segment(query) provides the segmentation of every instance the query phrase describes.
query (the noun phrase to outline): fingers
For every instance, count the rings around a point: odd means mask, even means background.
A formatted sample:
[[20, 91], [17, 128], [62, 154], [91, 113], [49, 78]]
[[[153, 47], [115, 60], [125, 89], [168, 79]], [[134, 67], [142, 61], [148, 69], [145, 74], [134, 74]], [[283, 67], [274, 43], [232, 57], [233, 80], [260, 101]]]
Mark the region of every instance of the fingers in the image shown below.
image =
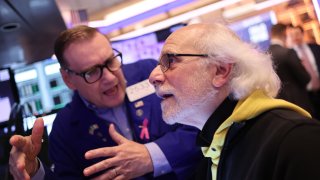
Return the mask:
[[12, 147], [11, 152], [10, 150], [9, 165], [9, 170], [12, 175], [14, 178], [15, 179], [30, 179], [30, 177], [25, 168], [26, 167], [25, 160], [25, 155], [24, 153], [20, 153], [20, 151], [18, 151], [16, 147]]
[[10, 141], [10, 144], [20, 150], [22, 150], [25, 145], [27, 144], [27, 140], [26, 137], [24, 137], [19, 135], [15, 135], [11, 137], [9, 143]]
[[[98, 172], [111, 168], [111, 167], [115, 167], [115, 166], [117, 162], [117, 161], [114, 160], [114, 158], [110, 158], [105, 160], [104, 160], [97, 163], [84, 169], [83, 173], [84, 173], [85, 176], [89, 176]], [[112, 172], [110, 172], [110, 170], [105, 173], [106, 174], [110, 176], [111, 176]]]
[[37, 147], [36, 148], [40, 146], [42, 142], [42, 138], [44, 130], [44, 123], [42, 118], [37, 118], [37, 119], [34, 124], [31, 136], [31, 140], [33, 145]]
[[114, 126], [114, 124], [110, 124], [109, 129], [109, 133], [112, 139], [118, 144], [122, 144], [126, 142], [127, 140], [128, 142], [128, 140], [117, 132]]
[[125, 178], [125, 176], [121, 174], [117, 168], [115, 168], [108, 170], [108, 171], [101, 175], [92, 179], [93, 180], [124, 180], [129, 178]]
[[25, 136], [25, 137], [19, 135], [15, 135], [10, 138], [10, 144], [13, 146], [11, 150], [9, 160], [10, 168], [10, 172], [12, 172], [13, 176], [17, 178], [14, 179], [30, 179], [30, 175], [33, 175], [38, 169], [38, 162], [36, 158], [36, 157], [40, 151], [41, 148], [42, 138], [44, 126], [42, 118], [38, 118], [35, 122], [32, 132], [33, 133], [29, 136]]
[[[38, 150], [39, 148], [37, 147], [41, 146], [43, 133], [44, 129], [44, 126], [42, 118], [38, 118], [35, 122], [32, 132], [31, 136], [31, 141], [31, 145], [36, 146]], [[28, 144], [28, 138], [30, 138], [30, 137], [26, 136], [25, 137], [20, 135], [15, 135], [10, 138], [10, 144], [18, 149], [22, 151]]]
[[92, 159], [100, 157], [110, 157], [115, 156], [117, 152], [116, 151], [116, 147], [107, 147], [103, 148], [100, 148], [92, 150], [87, 151], [85, 154], [85, 158], [88, 159]]
[[12, 178], [17, 179], [21, 180], [19, 179], [29, 180], [30, 178], [30, 177], [26, 171], [24, 170], [21, 172], [16, 169], [9, 168], [10, 174], [14, 177]]
[[10, 166], [15, 167], [16, 167], [16, 169], [20, 170], [24, 170], [25, 168], [25, 155], [24, 153], [20, 153], [20, 152], [16, 147], [12, 147], [11, 152], [10, 150], [9, 164]]
[[[87, 159], [91, 159], [101, 157], [108, 157], [116, 155], [117, 152], [116, 149], [117, 146], [113, 147], [110, 147], [100, 148], [88, 151], [85, 154], [85, 158]], [[112, 124], [110, 124], [109, 128], [109, 132], [112, 139], [118, 144], [122, 144], [128, 141], [127, 139], [118, 133], [115, 129], [114, 125]]]

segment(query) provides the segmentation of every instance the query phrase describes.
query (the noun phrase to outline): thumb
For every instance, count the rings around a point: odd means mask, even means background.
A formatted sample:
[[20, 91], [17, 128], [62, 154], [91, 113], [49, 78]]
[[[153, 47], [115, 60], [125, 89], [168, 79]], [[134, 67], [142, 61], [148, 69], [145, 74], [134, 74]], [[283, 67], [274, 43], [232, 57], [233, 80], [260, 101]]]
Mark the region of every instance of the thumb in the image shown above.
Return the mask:
[[118, 144], [122, 144], [126, 142], [127, 141], [128, 141], [127, 139], [117, 132], [114, 126], [114, 124], [110, 124], [109, 129], [109, 133], [112, 139]]

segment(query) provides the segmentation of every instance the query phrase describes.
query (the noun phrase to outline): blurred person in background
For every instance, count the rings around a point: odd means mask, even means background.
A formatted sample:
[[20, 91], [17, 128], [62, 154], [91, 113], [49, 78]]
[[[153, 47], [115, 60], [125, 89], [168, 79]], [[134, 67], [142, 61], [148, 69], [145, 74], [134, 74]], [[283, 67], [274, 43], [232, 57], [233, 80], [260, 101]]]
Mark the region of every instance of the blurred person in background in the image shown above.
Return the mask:
[[312, 102], [315, 112], [314, 116], [318, 119], [320, 119], [320, 80], [319, 76], [320, 64], [320, 45], [313, 43], [308, 43], [304, 41], [304, 31], [302, 27], [300, 26], [290, 26], [288, 29], [288, 36], [289, 36], [291, 40], [292, 46], [297, 53], [300, 59], [302, 64], [305, 68], [309, 74], [311, 78], [307, 86], [307, 90], [310, 98]]
[[196, 142], [201, 146], [205, 157], [197, 171], [197, 179], [202, 180], [210, 179], [219, 180], [307, 180], [320, 179], [319, 163], [320, 159], [320, 123], [310, 118], [310, 114], [301, 108], [287, 101], [273, 98], [277, 95], [281, 82], [273, 68], [271, 57], [267, 54], [260, 52], [241, 40], [228, 28], [220, 24], [194, 24], [177, 30], [168, 37], [164, 44], [158, 66], [151, 72], [149, 80], [155, 86], [157, 95], [162, 98], [161, 105], [164, 121], [170, 124], [180, 123], [194, 126], [201, 130]]
[[271, 42], [270, 46], [268, 50], [272, 57], [274, 63], [275, 69], [282, 83], [282, 86], [279, 93], [280, 94], [276, 97], [286, 100], [295, 104], [303, 108], [309, 112], [314, 116], [314, 110], [310, 99], [306, 90], [307, 85], [310, 80], [310, 77], [308, 73], [302, 65], [300, 60], [296, 52], [292, 49], [286, 48], [287, 30], [287, 25], [279, 23], [272, 26], [270, 32], [271, 38]]
[[[162, 120], [160, 104], [160, 100], [154, 93], [150, 93], [150, 87], [154, 90], [147, 80], [150, 73], [158, 62], [153, 60], [141, 60], [132, 64], [122, 65], [122, 53], [112, 48], [109, 40], [95, 29], [87, 26], [79, 26], [62, 32], [55, 42], [55, 52], [61, 67], [60, 71], [64, 81], [69, 88], [75, 91], [72, 101], [57, 113], [49, 138], [49, 150], [50, 158], [53, 163], [53, 172], [43, 166], [37, 157], [41, 147], [41, 139], [44, 126], [41, 118], [35, 122], [31, 136], [23, 137], [15, 134], [10, 140], [12, 147], [10, 158], [10, 171], [15, 179], [67, 179], [89, 179], [93, 178], [102, 179], [187, 179], [193, 177], [195, 167], [202, 156], [200, 149], [195, 143], [198, 130], [193, 127], [179, 124], [173, 125], [168, 125]], [[130, 94], [135, 100], [131, 102], [128, 98], [129, 94], [125, 91], [126, 87], [134, 85], [134, 90]]]

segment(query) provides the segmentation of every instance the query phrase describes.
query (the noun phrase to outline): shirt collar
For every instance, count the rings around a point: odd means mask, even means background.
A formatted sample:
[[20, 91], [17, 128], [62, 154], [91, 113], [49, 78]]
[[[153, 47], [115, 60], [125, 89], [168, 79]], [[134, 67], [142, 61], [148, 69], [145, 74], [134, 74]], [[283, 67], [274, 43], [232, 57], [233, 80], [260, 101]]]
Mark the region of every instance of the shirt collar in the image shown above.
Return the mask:
[[211, 141], [212, 143], [213, 136], [215, 132], [218, 128], [232, 113], [238, 101], [233, 100], [229, 97], [228, 96], [209, 118], [205, 124], [202, 130], [198, 135], [197, 140], [197, 145], [202, 146], [206, 146], [206, 147], [210, 146]]
[[114, 108], [99, 108], [95, 105], [91, 103], [79, 94], [79, 95], [81, 99], [84, 103], [86, 107], [92, 110], [98, 114], [106, 113], [112, 110]]
[[306, 43], [302, 43], [304, 44], [296, 45], [293, 47], [296, 48], [300, 50], [301, 49], [306, 49], [307, 48], [307, 44]]

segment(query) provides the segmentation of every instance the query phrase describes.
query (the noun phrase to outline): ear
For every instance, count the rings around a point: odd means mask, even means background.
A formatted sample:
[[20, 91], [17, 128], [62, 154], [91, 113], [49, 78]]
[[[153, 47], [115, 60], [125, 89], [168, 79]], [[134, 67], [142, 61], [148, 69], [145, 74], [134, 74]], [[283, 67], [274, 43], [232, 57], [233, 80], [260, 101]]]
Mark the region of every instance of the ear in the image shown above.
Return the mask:
[[215, 65], [215, 73], [212, 81], [212, 85], [217, 88], [221, 87], [227, 83], [229, 79], [233, 65], [229, 63], [227, 64], [225, 64]]
[[68, 87], [69, 88], [73, 90], [77, 89], [76, 88], [73, 83], [73, 81], [72, 81], [70, 76], [65, 70], [61, 69], [60, 68], [60, 72], [64, 82]]

